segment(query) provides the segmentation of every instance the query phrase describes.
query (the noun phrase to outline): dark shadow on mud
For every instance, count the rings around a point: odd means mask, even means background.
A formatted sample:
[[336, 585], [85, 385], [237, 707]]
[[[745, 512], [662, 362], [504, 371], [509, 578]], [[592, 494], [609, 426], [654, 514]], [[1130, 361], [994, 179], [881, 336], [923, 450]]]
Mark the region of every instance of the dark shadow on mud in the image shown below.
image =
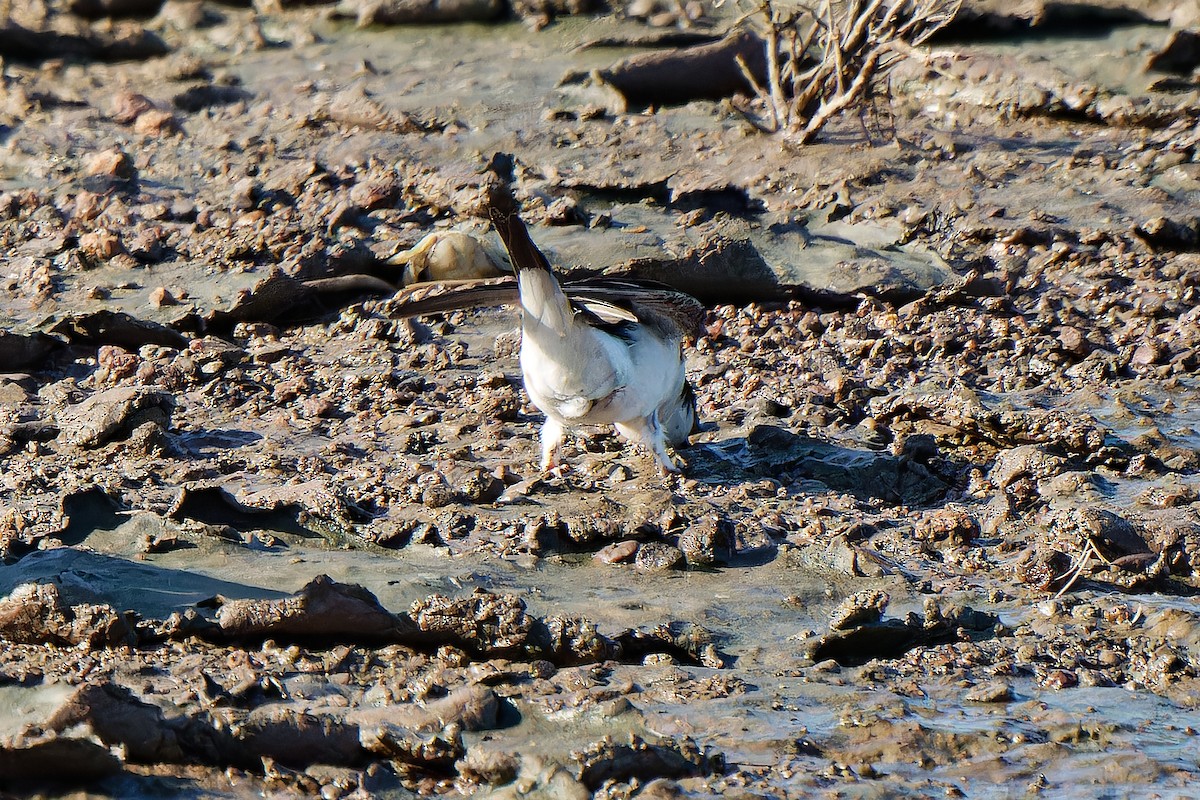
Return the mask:
[[959, 44], [1001, 41], [1014, 42], [1031, 42], [1066, 39], [1086, 39], [1106, 36], [1121, 28], [1142, 25], [1167, 25], [1131, 6], [1125, 7], [1100, 3], [1093, 4], [1048, 2], [1041, 6], [1041, 14], [996, 13], [985, 10], [976, 11], [964, 9], [957, 14], [955, 19], [938, 31], [929, 41], [945, 44]]
[[306, 511], [297, 505], [286, 503], [270, 509], [256, 508], [241, 503], [227, 491], [219, 487], [202, 487], [193, 489], [186, 489], [170, 513], [171, 517], [177, 519], [190, 519], [210, 526], [227, 527], [240, 532], [259, 530], [290, 534], [312, 539], [325, 539], [322, 533], [303, 524]]
[[97, 486], [86, 490], [68, 495], [63, 498], [62, 508], [63, 516], [69, 521], [59, 537], [66, 545], [77, 545], [84, 541], [91, 532], [98, 530], [113, 531], [128, 518], [120, 513], [122, 507], [110, 496]]
[[913, 649], [957, 642], [966, 639], [978, 641], [992, 638], [1004, 630], [997, 616], [967, 607], [953, 607], [944, 612], [935, 607], [927, 610], [923, 619], [911, 613], [904, 620], [890, 619], [860, 625], [847, 630], [834, 630], [817, 641], [810, 654], [814, 662], [832, 660], [843, 666], [858, 666], [877, 659], [885, 660], [898, 658]]
[[107, 602], [116, 608], [133, 610], [147, 617], [164, 617], [218, 595], [232, 599], [276, 599], [288, 596], [286, 592], [213, 578], [198, 573], [161, 567], [116, 556], [68, 547], [31, 553], [15, 564], [0, 568], [0, 596], [8, 595], [16, 586], [26, 583], [54, 583], [74, 602]]
[[815, 480], [835, 491], [842, 491], [863, 499], [876, 498], [892, 503], [916, 506], [929, 506], [940, 502], [954, 486], [950, 480], [934, 472], [929, 466], [914, 459], [882, 452], [851, 449], [796, 433], [779, 426], [758, 425], [745, 437], [698, 445], [688, 452], [692, 477], [704, 483], [725, 483], [769, 477], [786, 485], [800, 480]]
[[199, 457], [209, 457], [215, 451], [236, 449], [260, 441], [263, 437], [257, 433], [234, 429], [206, 429], [195, 431], [188, 431], [178, 434], [178, 441], [192, 454]]

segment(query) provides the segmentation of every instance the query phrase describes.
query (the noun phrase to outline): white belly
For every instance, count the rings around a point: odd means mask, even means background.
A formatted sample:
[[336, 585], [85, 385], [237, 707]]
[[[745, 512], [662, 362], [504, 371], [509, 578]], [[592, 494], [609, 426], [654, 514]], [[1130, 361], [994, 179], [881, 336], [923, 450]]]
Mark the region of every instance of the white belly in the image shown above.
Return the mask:
[[545, 330], [526, 330], [523, 335], [520, 358], [526, 387], [532, 401], [542, 412], [566, 426], [611, 424], [649, 417], [668, 394], [682, 387], [683, 371], [678, 345], [666, 342], [643, 329], [630, 344], [595, 329], [577, 326], [573, 336], [563, 337]]

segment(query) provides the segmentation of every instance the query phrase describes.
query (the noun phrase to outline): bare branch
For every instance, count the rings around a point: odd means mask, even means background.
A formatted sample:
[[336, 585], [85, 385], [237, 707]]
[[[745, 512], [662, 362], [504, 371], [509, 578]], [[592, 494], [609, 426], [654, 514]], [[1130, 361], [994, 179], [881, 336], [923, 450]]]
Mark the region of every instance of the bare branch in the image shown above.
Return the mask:
[[820, 5], [809, 5], [803, 0], [746, 0], [758, 7], [752, 18], [761, 34], [766, 51], [767, 73], [765, 83], [746, 74], [765, 115], [754, 126], [781, 134], [791, 142], [810, 143], [833, 117], [858, 104], [863, 115], [876, 108], [875, 97], [891, 87], [886, 74], [903, 57], [913, 55], [913, 49], [956, 16], [962, 0], [821, 0]]

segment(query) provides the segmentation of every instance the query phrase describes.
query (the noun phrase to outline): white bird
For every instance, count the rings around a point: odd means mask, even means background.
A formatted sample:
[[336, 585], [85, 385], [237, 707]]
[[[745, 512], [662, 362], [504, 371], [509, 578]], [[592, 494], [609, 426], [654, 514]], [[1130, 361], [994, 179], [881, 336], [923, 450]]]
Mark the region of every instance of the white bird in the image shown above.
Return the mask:
[[596, 278], [560, 285], [546, 257], [531, 239], [507, 184], [497, 180], [488, 186], [488, 213], [508, 252], [517, 277], [446, 287], [443, 294], [415, 288], [406, 300], [392, 306], [395, 312], [410, 315], [457, 309], [475, 305], [519, 302], [521, 309], [520, 365], [531, 402], [547, 416], [541, 430], [541, 467], [544, 472], [558, 465], [564, 433], [583, 426], [612, 424], [626, 439], [647, 447], [664, 472], [680, 473], [686, 464], [668, 448], [685, 445], [697, 424], [695, 397], [684, 371], [683, 340], [697, 336], [705, 314], [702, 304], [690, 295], [656, 282], [627, 279]]

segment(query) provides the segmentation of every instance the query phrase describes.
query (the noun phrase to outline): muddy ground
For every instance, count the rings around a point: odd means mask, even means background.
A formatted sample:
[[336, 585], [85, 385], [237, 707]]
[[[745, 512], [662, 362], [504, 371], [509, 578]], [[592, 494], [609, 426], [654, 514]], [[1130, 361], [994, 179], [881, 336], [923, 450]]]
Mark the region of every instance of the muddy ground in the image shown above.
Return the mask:
[[[510, 797], [1197, 797], [1200, 680], [1200, 432], [1200, 232], [1196, 13], [1191, 3], [971, 4], [923, 58], [901, 62], [872, 111], [836, 119], [816, 145], [792, 149], [750, 127], [729, 100], [621, 92], [622, 60], [655, 48], [711, 44], [726, 30], [732, 10], [647, 2], [612, 10], [532, 6], [461, 5], [482, 22], [381, 26], [378, 6], [49, 0], [1, 7], [0, 237], [3, 247], [0, 362], [0, 789], [16, 795], [146, 797], [402, 797], [428, 793]], [[683, 477], [661, 478], [648, 457], [600, 430], [570, 440], [565, 473], [536, 474], [538, 414], [522, 392], [511, 308], [406, 320], [394, 316], [401, 272], [386, 259], [437, 229], [489, 233], [477, 218], [479, 171], [497, 149], [516, 154], [519, 195], [536, 238], [570, 272], [604, 269], [664, 279], [699, 295], [712, 311], [687, 360], [704, 420]]]

